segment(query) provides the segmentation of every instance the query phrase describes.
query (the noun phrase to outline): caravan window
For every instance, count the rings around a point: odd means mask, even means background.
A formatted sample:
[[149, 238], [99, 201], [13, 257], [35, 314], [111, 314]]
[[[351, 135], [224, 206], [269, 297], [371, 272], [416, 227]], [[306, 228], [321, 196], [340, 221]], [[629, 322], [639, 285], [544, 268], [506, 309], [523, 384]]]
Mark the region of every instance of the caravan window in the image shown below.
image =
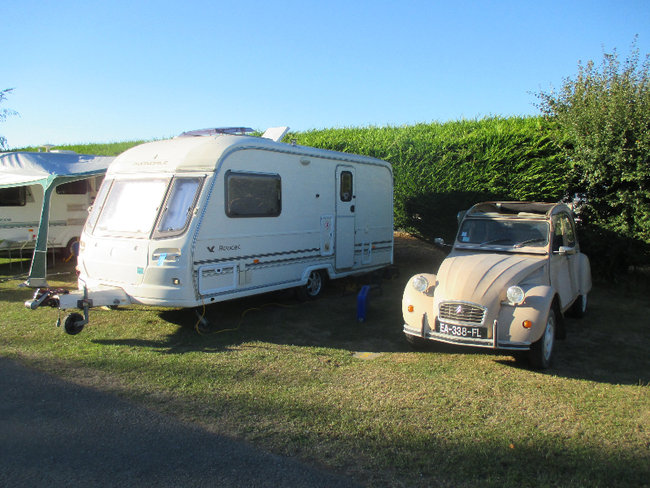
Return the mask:
[[240, 173], [228, 172], [225, 179], [226, 183], [226, 214], [231, 218], [252, 217], [275, 217], [281, 214], [281, 179], [279, 175], [275, 174]]
[[89, 215], [86, 222], [86, 231], [92, 234], [94, 227], [112, 183], [112, 180], [104, 180], [100, 187], [92, 206], [90, 207], [89, 211]]
[[152, 229], [170, 179], [159, 179], [153, 178], [144, 180], [115, 180], [111, 186], [110, 191], [102, 208], [93, 233], [99, 236], [117, 236], [148, 237]]
[[24, 186], [22, 187], [16, 187], [6, 188], [0, 189], [0, 206], [5, 207], [26, 206], [26, 190]]
[[56, 187], [56, 193], [63, 195], [80, 195], [87, 194], [89, 189], [89, 184], [87, 178], [82, 180], [74, 181], [62, 184]]
[[182, 177], [173, 179], [170, 191], [164, 206], [156, 233], [156, 237], [169, 237], [180, 234], [185, 230], [189, 222], [193, 208], [194, 208], [202, 181], [202, 178], [190, 178]]
[[350, 202], [353, 197], [353, 175], [351, 171], [342, 171], [340, 177], [340, 200], [343, 202]]

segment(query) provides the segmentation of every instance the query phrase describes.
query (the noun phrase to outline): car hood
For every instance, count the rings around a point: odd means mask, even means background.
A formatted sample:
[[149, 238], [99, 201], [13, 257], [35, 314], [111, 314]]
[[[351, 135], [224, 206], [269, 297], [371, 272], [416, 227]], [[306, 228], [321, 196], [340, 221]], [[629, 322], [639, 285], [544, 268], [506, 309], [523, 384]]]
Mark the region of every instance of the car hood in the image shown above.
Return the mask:
[[496, 300], [502, 300], [505, 296], [505, 291], [507, 287], [518, 283], [530, 274], [544, 266], [546, 260], [544, 256], [455, 251], [446, 258], [441, 265], [437, 275], [436, 297], [440, 300], [455, 300], [472, 302], [488, 306]]

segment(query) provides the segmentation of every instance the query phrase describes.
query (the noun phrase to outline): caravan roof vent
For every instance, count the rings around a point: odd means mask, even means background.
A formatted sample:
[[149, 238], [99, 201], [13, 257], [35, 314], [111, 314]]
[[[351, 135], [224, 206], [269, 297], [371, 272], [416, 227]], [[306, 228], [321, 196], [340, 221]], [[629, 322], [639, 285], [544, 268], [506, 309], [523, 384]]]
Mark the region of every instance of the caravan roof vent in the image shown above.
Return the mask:
[[255, 131], [251, 128], [241, 127], [223, 127], [221, 128], [214, 128], [194, 130], [188, 131], [182, 133], [177, 137], [196, 137], [200, 136], [223, 135], [244, 135]]
[[280, 127], [273, 127], [266, 130], [262, 136], [264, 138], [270, 139], [276, 142], [280, 142], [289, 131], [289, 127], [284, 126]]

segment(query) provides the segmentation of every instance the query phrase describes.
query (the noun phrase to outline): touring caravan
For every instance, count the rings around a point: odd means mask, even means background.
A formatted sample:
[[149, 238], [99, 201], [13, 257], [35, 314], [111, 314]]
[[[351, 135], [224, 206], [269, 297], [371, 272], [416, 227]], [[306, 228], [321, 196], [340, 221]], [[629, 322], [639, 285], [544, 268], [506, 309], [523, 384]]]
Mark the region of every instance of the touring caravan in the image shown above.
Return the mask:
[[390, 265], [393, 258], [393, 176], [390, 164], [373, 158], [283, 143], [268, 138], [224, 133], [201, 135], [192, 132], [173, 139], [147, 143], [125, 151], [110, 166], [82, 233], [78, 261], [79, 291], [48, 297], [42, 292], [25, 305], [34, 308], [46, 300], [54, 299], [61, 309], [84, 308], [85, 318], [73, 313], [66, 320], [66, 331], [76, 334], [87, 321], [90, 306], [141, 304], [175, 307], [193, 307], [250, 295], [295, 287], [304, 298], [314, 298], [321, 292], [323, 281], [371, 271]]
[[[70, 152], [8, 152], [0, 154], [0, 250], [8, 252], [39, 249], [44, 253], [49, 248], [70, 248], [73, 242], [78, 240], [88, 214], [87, 210], [92, 203], [108, 166], [114, 158], [83, 155]], [[40, 248], [36, 246], [42, 216], [45, 216], [45, 226], [41, 236], [43, 244]]]

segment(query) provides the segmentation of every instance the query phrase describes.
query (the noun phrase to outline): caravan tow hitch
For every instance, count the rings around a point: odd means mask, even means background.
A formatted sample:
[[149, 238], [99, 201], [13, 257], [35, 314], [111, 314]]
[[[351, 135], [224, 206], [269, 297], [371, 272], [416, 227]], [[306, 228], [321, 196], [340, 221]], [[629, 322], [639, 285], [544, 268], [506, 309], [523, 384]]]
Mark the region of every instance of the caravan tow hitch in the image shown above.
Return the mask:
[[34, 310], [41, 306], [49, 306], [56, 309], [59, 305], [59, 300], [58, 296], [64, 294], [68, 294], [70, 291], [60, 288], [55, 289], [45, 288], [37, 288], [34, 294], [32, 300], [25, 302], [26, 307]]
[[[83, 316], [79, 313], [75, 312], [69, 314], [63, 319], [65, 332], [71, 335], [75, 335], [82, 331], [84, 327], [89, 321], [89, 310], [92, 306], [92, 300], [88, 299], [86, 291], [84, 289], [84, 298], [77, 301], [78, 308], [83, 309]], [[70, 294], [69, 290], [61, 288], [52, 289], [48, 288], [40, 288], [35, 291], [33, 298], [25, 303], [26, 307], [34, 310], [41, 306], [48, 306], [54, 308], [60, 307], [60, 296]], [[58, 328], [61, 324], [61, 318], [59, 314], [56, 324]]]

